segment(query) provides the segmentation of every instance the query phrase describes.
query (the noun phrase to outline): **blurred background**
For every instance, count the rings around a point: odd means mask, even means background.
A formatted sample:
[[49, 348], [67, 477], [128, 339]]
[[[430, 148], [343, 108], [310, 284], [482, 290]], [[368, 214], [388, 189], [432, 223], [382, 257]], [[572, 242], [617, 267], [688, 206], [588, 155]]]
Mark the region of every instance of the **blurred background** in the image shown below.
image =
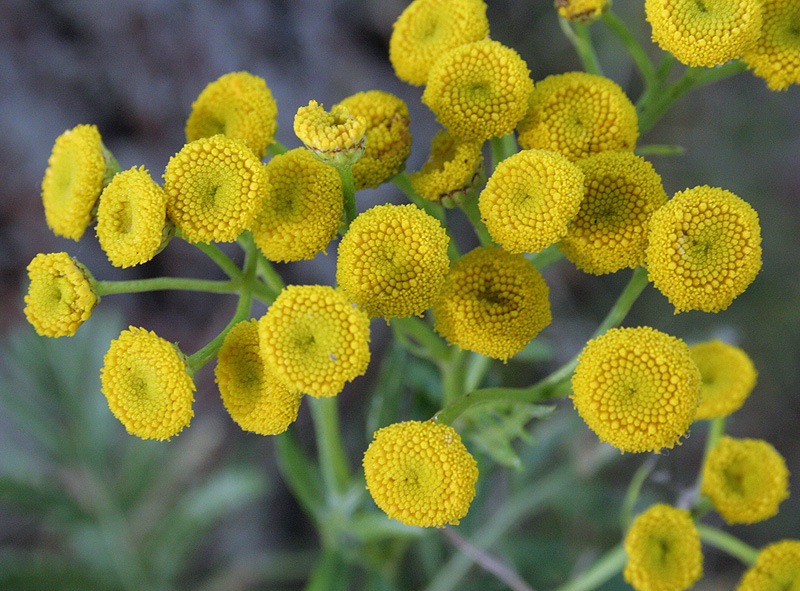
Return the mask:
[[[143, 164], [158, 181], [168, 160], [185, 143], [184, 124], [193, 100], [208, 83], [228, 72], [244, 69], [265, 79], [278, 104], [278, 140], [290, 148], [300, 145], [291, 129], [295, 110], [313, 98], [327, 107], [360, 90], [380, 89], [398, 95], [410, 106], [414, 142], [407, 170], [421, 168], [438, 125], [420, 99], [423, 90], [396, 80], [387, 56], [392, 24], [408, 3], [400, 0], [130, 0], [113, 3], [87, 0], [2, 0], [0, 8], [0, 372], [0, 589], [302, 589], [320, 550], [318, 535], [278, 475], [271, 439], [243, 433], [226, 415], [213, 380], [213, 363], [198, 374], [195, 417], [190, 428], [169, 443], [135, 440], [111, 415], [99, 390], [99, 369], [109, 341], [128, 325], [142, 326], [194, 353], [228, 323], [236, 298], [179, 292], [108, 296], [73, 339], [39, 339], [24, 319], [25, 267], [38, 252], [68, 251], [102, 280], [168, 275], [222, 278], [205, 255], [177, 240], [148, 265], [122, 271], [109, 265], [90, 229], [79, 243], [52, 236], [44, 220], [39, 188], [55, 137], [79, 123], [94, 123], [123, 169]], [[800, 478], [800, 272], [800, 87], [771, 93], [762, 80], [746, 73], [685, 96], [639, 143], [683, 145], [683, 157], [650, 157], [669, 194], [701, 183], [726, 188], [752, 204], [761, 217], [765, 266], [752, 286], [724, 312], [674, 314], [664, 296], [648, 287], [625, 324], [647, 324], [691, 342], [720, 337], [747, 350], [759, 371], [759, 384], [744, 408], [728, 420], [730, 435], [767, 438], [784, 456], [792, 473], [792, 495], [775, 519], [729, 530], [755, 546], [798, 534]], [[535, 589], [555, 587], [620, 539], [608, 507], [618, 507], [627, 482], [644, 458], [616, 453], [598, 444], [565, 401], [550, 418], [531, 422], [523, 432], [540, 444], [513, 443], [524, 467], [497, 467], [486, 459], [475, 507], [459, 529], [425, 532], [411, 550], [393, 548], [395, 575], [374, 574], [369, 559], [356, 567], [364, 581], [403, 581], [411, 588], [508, 589], [459, 548], [476, 547], [513, 566]], [[555, 322], [542, 333], [540, 350], [496, 370], [507, 384], [527, 384], [580, 350], [629, 277], [629, 271], [602, 277], [587, 276], [564, 261], [546, 270]], [[544, 0], [488, 0], [492, 37], [519, 51], [536, 80], [581, 67], [558, 25], [551, 1]], [[339, 396], [352, 467], [357, 470], [369, 436], [371, 394], [381, 365], [392, 351], [385, 322], [373, 323], [372, 369]], [[693, 485], [701, 455], [704, 425], [683, 446], [659, 457], [645, 488], [652, 498], [673, 502]], [[554, 462], [573, 466], [583, 484], [571, 490], [571, 500], [521, 511], [511, 523], [493, 521], [495, 507], [515, 498], [510, 491], [535, 491], [544, 468]], [[641, 81], [621, 46], [601, 24], [592, 28], [603, 70], [636, 100]], [[287, 283], [334, 283], [335, 247], [312, 261], [277, 266]], [[700, 590], [730, 589], [744, 570], [736, 561], [709, 548]], [[613, 7], [653, 56], [658, 56], [640, 2], [617, 0]], [[400, 389], [410, 413], [425, 419], [424, 367]], [[391, 184], [358, 194], [358, 211], [386, 201], [405, 202]], [[310, 441], [312, 428], [305, 408], [293, 430]], [[395, 576], [411, 562], [430, 575]], [[628, 589], [619, 576], [600, 589]], [[236, 259], [236, 245], [224, 247]]]

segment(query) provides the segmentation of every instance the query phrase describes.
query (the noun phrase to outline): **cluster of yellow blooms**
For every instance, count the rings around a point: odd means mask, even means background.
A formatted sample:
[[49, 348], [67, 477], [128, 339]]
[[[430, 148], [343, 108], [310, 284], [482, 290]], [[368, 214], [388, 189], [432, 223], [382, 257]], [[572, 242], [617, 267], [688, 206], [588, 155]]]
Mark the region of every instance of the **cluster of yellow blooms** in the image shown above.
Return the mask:
[[[480, 219], [495, 245], [484, 244], [450, 263], [450, 239], [441, 221], [416, 205], [380, 205], [348, 219], [347, 192], [380, 185], [404, 169], [411, 143], [408, 108], [401, 99], [382, 91], [359, 92], [327, 110], [313, 100], [296, 112], [293, 129], [306, 148], [278, 150], [264, 163], [275, 134], [276, 105], [264, 80], [246, 72], [232, 72], [207, 85], [194, 104], [186, 125], [187, 142], [167, 163], [162, 189], [141, 166], [120, 173], [93, 126], [81, 125], [57, 138], [41, 189], [47, 222], [56, 234], [78, 240], [96, 216], [96, 233], [112, 265], [125, 267], [150, 261], [176, 234], [193, 243], [231, 242], [248, 232], [266, 261], [293, 261], [315, 257], [341, 232], [336, 269], [337, 286], [295, 285], [283, 288], [260, 319], [246, 319], [231, 326], [217, 352], [216, 378], [225, 408], [241, 428], [261, 434], [281, 434], [296, 419], [302, 395], [331, 398], [368, 369], [371, 318], [416, 317], [431, 309], [435, 328], [449, 344], [504, 361], [519, 352], [551, 321], [548, 286], [527, 255], [555, 245], [580, 269], [598, 275], [641, 266], [677, 311], [722, 311], [750, 285], [762, 265], [758, 214], [743, 200], [722, 188], [695, 187], [668, 197], [653, 166], [634, 152], [640, 131], [635, 107], [616, 83], [602, 76], [580, 72], [548, 76], [534, 86], [527, 65], [515, 51], [490, 38], [483, 0], [414, 0], [397, 20], [390, 42], [390, 58], [399, 79], [425, 87], [422, 98], [445, 128], [434, 137], [428, 162], [410, 176], [410, 185], [422, 198], [449, 206], [466, 204], [475, 188]], [[572, 378], [573, 406], [598, 437], [625, 452], [659, 451], [679, 443], [695, 420], [726, 416], [740, 408], [754, 386], [757, 374], [745, 352], [717, 341], [688, 347], [682, 340], [649, 327], [611, 329], [585, 344]], [[460, 522], [475, 495], [476, 462], [451, 426], [432, 421], [403, 421], [378, 430], [363, 459], [367, 487], [379, 508], [404, 523], [426, 527]], [[797, 10], [778, 0], [646, 0], [647, 15], [658, 43], [689, 64], [712, 65], [741, 56], [776, 89], [798, 81]], [[192, 415], [194, 365], [176, 347], [145, 329], [131, 327], [114, 340], [105, 358], [101, 384], [111, 410], [133, 435], [166, 440], [188, 425]], [[723, 438], [706, 458], [701, 488], [728, 523], [749, 523], [771, 517], [787, 494], [787, 471], [782, 458], [767, 442]], [[638, 517], [626, 537], [626, 580], [641, 591], [688, 589], [703, 573], [699, 537], [688, 512], [658, 504]], [[102, 291], [89, 272], [65, 253], [38, 255], [30, 265], [26, 315], [40, 335], [69, 336], [88, 318]], [[498, 163], [483, 187], [481, 148], [486, 140], [517, 131], [522, 150]], [[765, 552], [740, 589], [756, 589], [763, 571], [789, 570], [785, 556], [799, 551], [793, 541]], [[589, 22], [606, 10], [605, 2], [558, 0], [560, 15]], [[765, 59], [782, 59], [780, 68], [765, 74]]]

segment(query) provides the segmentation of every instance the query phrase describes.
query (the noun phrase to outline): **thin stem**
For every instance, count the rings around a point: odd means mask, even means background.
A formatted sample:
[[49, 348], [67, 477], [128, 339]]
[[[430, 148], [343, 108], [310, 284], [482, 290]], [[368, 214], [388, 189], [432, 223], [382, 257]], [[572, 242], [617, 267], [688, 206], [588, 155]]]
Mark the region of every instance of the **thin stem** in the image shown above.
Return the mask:
[[193, 243], [197, 248], [203, 252], [210, 258], [232, 279], [240, 279], [242, 275], [242, 271], [238, 267], [227, 255], [214, 244], [198, 243]]
[[344, 202], [344, 218], [342, 234], [346, 232], [350, 224], [357, 216], [354, 181], [351, 165], [334, 166], [338, 173], [342, 183], [343, 196]]
[[541, 252], [526, 255], [526, 258], [533, 263], [536, 268], [540, 271], [564, 258], [563, 252], [557, 248], [557, 245], [553, 244], [540, 251]]
[[171, 277], [157, 277], [157, 278], [117, 281], [96, 281], [94, 284], [97, 294], [102, 297], [107, 295], [167, 290], [202, 291], [216, 293], [237, 293], [243, 284], [240, 279], [221, 281]]
[[658, 85], [658, 79], [655, 68], [641, 45], [633, 35], [623, 21], [610, 10], [606, 10], [603, 14], [601, 18], [603, 22], [620, 40], [624, 45], [637, 67], [645, 83], [645, 88], [650, 88]]
[[287, 486], [306, 512], [318, 522], [322, 519], [323, 509], [323, 500], [319, 493], [319, 473], [313, 459], [307, 456], [301, 449], [294, 437], [293, 432], [289, 430], [274, 437], [278, 468]]
[[461, 208], [467, 216], [476, 232], [482, 246], [492, 245], [493, 241], [482, 219], [478, 204], [478, 199], [473, 197], [461, 204]]
[[318, 454], [323, 479], [330, 498], [338, 498], [345, 490], [350, 478], [349, 468], [342, 440], [338, 412], [337, 397], [325, 397], [317, 399], [312, 399], [310, 404], [316, 437]]
[[282, 291], [285, 286], [282, 278], [272, 265], [263, 255], [259, 254], [257, 264], [257, 276], [263, 280], [267, 287], [273, 294], [273, 300], [281, 290]]
[[288, 148], [278, 141], [274, 140], [272, 144], [267, 148], [267, 154], [272, 156], [286, 153], [288, 150]]
[[[710, 452], [714, 449], [725, 431], [726, 417], [718, 417], [709, 421], [708, 430], [706, 436], [703, 460], [699, 470], [695, 487], [699, 493], [702, 484], [703, 470]], [[706, 498], [701, 496], [698, 500], [692, 512], [695, 518], [699, 519], [707, 512], [711, 510], [713, 506]]]
[[450, 359], [446, 362], [440, 363], [440, 369], [442, 388], [442, 404], [445, 406], [464, 393], [464, 387], [466, 372], [466, 364], [467, 356], [466, 351], [453, 347], [451, 351]]
[[558, 587], [555, 591], [589, 591], [597, 587], [622, 571], [626, 563], [627, 555], [621, 543], [612, 548], [588, 569], [562, 586]]
[[449, 528], [443, 529], [443, 535], [447, 538], [462, 552], [468, 556], [479, 566], [503, 582], [507, 587], [513, 591], [534, 591], [534, 589], [524, 581], [518, 573], [498, 559], [484, 550], [478, 548], [471, 544], [464, 538], [460, 536]]
[[633, 513], [643, 485], [646, 480], [655, 467], [659, 456], [655, 454], [651, 454], [642, 464], [633, 475], [622, 504], [621, 514], [621, 523], [623, 531], [627, 530], [633, 520]]
[[422, 346], [428, 357], [441, 362], [447, 362], [450, 358], [450, 347], [438, 336], [434, 332], [432, 327], [422, 319], [416, 316], [393, 318], [390, 323], [395, 332], [399, 331], [408, 335]]
[[647, 145], [637, 146], [634, 151], [635, 154], [641, 156], [682, 156], [687, 151], [683, 146], [675, 145], [669, 145], [649, 144]]
[[759, 552], [757, 549], [742, 541], [738, 538], [722, 530], [703, 524], [697, 523], [696, 527], [702, 541], [738, 559], [746, 565], [751, 566], [755, 563]]
[[[511, 133], [504, 136], [492, 138], [490, 141], [490, 145], [492, 161], [492, 171], [497, 167], [498, 164], [518, 151], [518, 146], [514, 134]], [[491, 171], [488, 171], [489, 176]]]
[[590, 38], [588, 26], [582, 23], [576, 23], [573, 25], [563, 17], [558, 18], [561, 29], [576, 51], [585, 71], [589, 73], [602, 76], [602, 69]]

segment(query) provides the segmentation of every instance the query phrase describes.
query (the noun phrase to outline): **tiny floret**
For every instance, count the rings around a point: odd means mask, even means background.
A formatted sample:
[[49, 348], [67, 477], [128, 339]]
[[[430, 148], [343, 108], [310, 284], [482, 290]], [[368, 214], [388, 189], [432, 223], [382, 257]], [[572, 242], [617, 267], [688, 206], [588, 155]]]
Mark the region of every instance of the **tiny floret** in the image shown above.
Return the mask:
[[687, 591], [701, 578], [703, 562], [699, 534], [690, 515], [687, 511], [664, 504], [656, 504], [638, 516], [627, 533], [624, 544], [628, 559], [623, 574], [626, 581], [631, 584], [636, 591]]
[[186, 126], [186, 134], [187, 142], [219, 134], [243, 141], [260, 160], [264, 157], [268, 146], [273, 143], [276, 130], [277, 105], [265, 81], [260, 77], [243, 71], [225, 74], [206, 86], [193, 104]]
[[365, 313], [351, 304], [341, 291], [328, 286], [316, 285], [292, 285], [284, 289], [259, 321], [259, 333], [261, 352], [265, 365], [287, 389], [317, 397], [335, 396], [342, 390], [345, 384], [365, 372], [370, 359], [369, 342], [369, 320]]
[[596, 21], [608, 7], [608, 0], [555, 0], [555, 5], [558, 11], [559, 16], [571, 21], [583, 23], [590, 23]]
[[754, 74], [764, 79], [771, 90], [786, 90], [790, 85], [800, 83], [800, 3], [784, 0], [760, 0], [763, 13], [761, 32], [755, 44], [743, 53], [743, 61], [753, 70]]
[[783, 540], [764, 547], [759, 553], [755, 563], [744, 575], [735, 591], [798, 591], [800, 587], [800, 540]]
[[334, 166], [354, 165], [364, 153], [366, 142], [367, 120], [362, 116], [351, 117], [348, 108], [340, 104], [333, 106], [328, 113], [322, 106], [312, 99], [307, 106], [299, 108], [294, 119], [294, 132], [307, 148], [321, 161]]
[[715, 312], [726, 309], [752, 282], [761, 268], [761, 233], [758, 216], [750, 205], [732, 193], [723, 189], [701, 186], [678, 193], [651, 216], [646, 253], [646, 264], [650, 280], [673, 304], [676, 312], [692, 310]]
[[407, 421], [390, 425], [377, 431], [363, 459], [367, 488], [376, 503], [388, 516], [408, 525], [426, 527], [442, 527], [448, 524], [457, 525], [466, 514], [475, 495], [475, 486], [478, 476], [476, 462], [462, 442], [457, 432], [450, 426], [432, 422]]
[[427, 200], [439, 201], [446, 205], [455, 204], [465, 199], [469, 190], [475, 185], [479, 177], [486, 177], [482, 172], [482, 141], [461, 138], [443, 129], [433, 139], [429, 158], [420, 170], [409, 175], [410, 182], [415, 192]]
[[131, 327], [121, 333], [118, 339], [113, 340], [104, 358], [104, 366], [101, 372], [101, 386], [111, 411], [130, 433], [144, 439], [169, 439], [188, 426], [193, 415], [194, 383], [188, 372], [185, 357], [175, 345], [142, 328]]
[[756, 383], [757, 372], [750, 358], [742, 349], [718, 340], [695, 344], [690, 347], [690, 352], [701, 373], [702, 378], [700, 403], [697, 411], [696, 420], [717, 418], [727, 416], [739, 409], [752, 391]]
[[93, 280], [88, 270], [65, 252], [36, 255], [27, 268], [30, 284], [25, 299], [25, 316], [39, 335], [51, 337], [72, 336], [76, 331], [90, 316], [99, 299], [92, 285]]
[[516, 51], [494, 40], [484, 39], [456, 47], [440, 56], [431, 68], [422, 100], [434, 113], [441, 124], [455, 135], [481, 140], [502, 136], [511, 133], [526, 113], [529, 96], [533, 90], [533, 84], [528, 67]]
[[715, 508], [728, 524], [749, 524], [765, 520], [777, 514], [780, 503], [788, 497], [788, 479], [789, 475], [784, 458], [766, 441], [754, 439], [735, 439], [724, 435], [707, 456], [702, 472], [701, 492], [710, 498]]
[[449, 268], [447, 250], [449, 239], [444, 229], [438, 221], [413, 204], [401, 205], [386, 204], [374, 207], [355, 218], [339, 245], [337, 265], [337, 281], [348, 297], [371, 317], [381, 316], [387, 318], [420, 315], [431, 306]]
[[626, 452], [659, 451], [664, 448], [672, 448], [686, 432], [694, 419], [699, 399], [701, 375], [689, 353], [688, 346], [681, 340], [649, 327], [611, 329], [601, 336], [589, 341], [581, 353], [572, 381], [573, 402], [579, 414], [600, 439]]
[[235, 325], [226, 336], [217, 356], [215, 375], [224, 405], [233, 420], [244, 430], [263, 435], [274, 435], [284, 432], [297, 418], [301, 398], [300, 394], [285, 387], [264, 364], [259, 343], [258, 320], [252, 319]]

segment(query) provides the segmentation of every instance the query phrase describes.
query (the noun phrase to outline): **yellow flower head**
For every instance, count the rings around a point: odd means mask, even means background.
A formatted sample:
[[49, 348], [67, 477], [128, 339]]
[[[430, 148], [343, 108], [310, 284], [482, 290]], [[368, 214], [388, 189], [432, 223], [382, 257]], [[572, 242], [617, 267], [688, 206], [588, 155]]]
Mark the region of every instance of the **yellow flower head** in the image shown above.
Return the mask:
[[486, 15], [487, 6], [483, 0], [415, 0], [406, 8], [393, 25], [393, 30], [390, 40], [389, 57], [398, 78], [415, 85], [422, 85], [426, 83], [430, 67], [443, 53], [460, 45], [482, 39], [489, 34], [489, 24]]
[[582, 72], [571, 72], [563, 74], [550, 76], [539, 82], [530, 97], [527, 114], [517, 127], [519, 134], [519, 144], [525, 148], [551, 150], [561, 153], [573, 161], [585, 158], [594, 153], [613, 150], [634, 150], [638, 136], [638, 120], [634, 106], [619, 86], [609, 78]]
[[345, 107], [353, 117], [363, 117], [366, 122], [366, 147], [363, 155], [353, 166], [352, 170], [354, 178], [355, 190], [377, 187], [402, 169], [409, 154], [411, 146], [410, 119], [408, 108], [404, 101], [389, 93], [376, 90], [356, 94], [343, 100], [339, 104]]
[[276, 130], [277, 105], [265, 81], [257, 76], [244, 71], [228, 73], [208, 84], [193, 104], [186, 126], [186, 137], [188, 142], [219, 134], [243, 141], [260, 160], [265, 156], [267, 147], [273, 143]]
[[724, 417], [739, 409], [750, 394], [756, 383], [757, 371], [747, 354], [739, 348], [718, 340], [695, 344], [690, 347], [690, 354], [700, 370], [702, 378], [700, 403], [697, 410], [696, 420]]
[[761, 32], [756, 43], [743, 53], [743, 59], [756, 75], [765, 79], [771, 90], [785, 90], [789, 85], [800, 83], [800, 4], [787, 0], [760, 0], [763, 13]]
[[649, 227], [646, 261], [650, 280], [674, 305], [677, 312], [695, 309], [710, 312], [723, 310], [751, 284], [761, 267], [761, 235], [758, 216], [751, 206], [734, 194], [722, 189], [700, 186], [677, 193], [671, 200], [652, 215]]
[[190, 421], [193, 416], [192, 408], [195, 386], [188, 372], [184, 356], [175, 345], [142, 328], [131, 327], [121, 333], [118, 339], [112, 341], [109, 349], [104, 358], [104, 366], [101, 372], [102, 390], [115, 417], [121, 421], [129, 433], [145, 439], [167, 439], [179, 433]]
[[478, 471], [475, 460], [463, 444], [457, 432], [450, 426], [432, 422], [407, 421], [393, 424], [378, 430], [363, 459], [367, 488], [375, 502], [388, 516], [408, 525], [426, 527], [442, 527], [449, 523], [456, 525], [465, 516], [474, 497]]
[[202, 138], [186, 144], [168, 163], [164, 175], [166, 192], [168, 196], [167, 213], [189, 242], [232, 242], [250, 225], [267, 189], [264, 167], [256, 156], [240, 141], [219, 134], [208, 138]]
[[499, 163], [480, 195], [479, 204], [480, 213], [493, 240], [511, 252], [538, 252], [561, 239], [567, 232], [567, 225], [578, 213], [584, 193], [584, 176], [580, 169], [559, 153], [541, 150], [523, 150]]
[[81, 324], [89, 318], [95, 305], [99, 300], [92, 285], [92, 276], [86, 268], [64, 252], [36, 255], [27, 268], [30, 284], [27, 294], [24, 299], [26, 306], [24, 311], [28, 320], [39, 335], [51, 337], [72, 336]]
[[347, 107], [340, 104], [332, 107], [330, 112], [326, 112], [316, 101], [310, 100], [308, 106], [299, 108], [294, 119], [294, 132], [309, 150], [321, 161], [335, 166], [356, 163], [365, 152], [367, 121], [364, 116], [351, 116]]
[[266, 165], [267, 189], [251, 228], [256, 244], [267, 259], [274, 261], [293, 261], [312, 258], [324, 249], [335, 236], [341, 221], [343, 206], [342, 184], [336, 169], [319, 161], [306, 148], [298, 148], [272, 158]]
[[[47, 224], [56, 235], [78, 241], [93, 220], [93, 209], [107, 179], [106, 158], [113, 160], [104, 147], [97, 127], [93, 125], [79, 125], [74, 128], [66, 131], [57, 138], [53, 147], [42, 184], [42, 197]], [[116, 164], [109, 161], [110, 169]], [[114, 173], [109, 169], [108, 176]]]
[[114, 266], [127, 267], [144, 263], [152, 259], [164, 246], [171, 234], [172, 224], [166, 224], [166, 208], [167, 196], [163, 189], [154, 183], [147, 170], [135, 167], [131, 169], [117, 174], [102, 192], [98, 208], [96, 232], [101, 246]]
[[443, 129], [433, 139], [429, 158], [420, 170], [409, 175], [412, 187], [416, 193], [428, 200], [434, 200], [452, 203], [459, 201], [474, 184], [481, 174], [482, 154], [481, 150], [482, 142], [458, 137]]
[[591, 23], [598, 19], [608, 7], [608, 0], [555, 0], [555, 5], [558, 11], [559, 16], [571, 21], [586, 23]]
[[505, 360], [517, 353], [551, 321], [548, 286], [535, 266], [520, 254], [513, 254], [496, 247], [479, 247], [457, 260], [445, 278], [445, 282], [433, 305], [436, 330], [450, 342], [462, 348], [495, 358]]
[[672, 448], [687, 431], [694, 418], [700, 394], [700, 373], [690, 355], [687, 345], [681, 340], [649, 327], [611, 329], [601, 336], [588, 342], [579, 357], [578, 364], [572, 379], [573, 401], [579, 414], [600, 439], [622, 450], [632, 452], [659, 451], [663, 448]]
[[777, 514], [780, 503], [788, 497], [788, 471], [783, 457], [767, 441], [752, 439], [735, 439], [724, 435], [707, 456], [702, 473], [701, 491], [710, 498], [718, 513], [730, 524], [750, 524], [767, 519]]
[[374, 207], [357, 216], [340, 242], [337, 265], [337, 281], [349, 298], [371, 317], [380, 316], [387, 318], [420, 315], [431, 306], [449, 268], [447, 252], [449, 237], [438, 221], [413, 204], [401, 205], [386, 204]]
[[511, 133], [526, 113], [528, 100], [533, 88], [529, 69], [517, 52], [494, 40], [484, 39], [456, 47], [445, 53], [435, 61], [430, 70], [422, 100], [434, 113], [441, 124], [456, 135], [481, 140]]
[[578, 215], [570, 224], [566, 235], [559, 244], [559, 248], [579, 268], [589, 273], [598, 274], [611, 273], [627, 267], [634, 268], [644, 262], [647, 239], [647, 223], [653, 212], [668, 200], [660, 178], [648, 161], [627, 151], [599, 153], [576, 163], [584, 174], [584, 197]]
[[759, 553], [755, 563], [745, 574], [737, 587], [735, 591], [800, 591], [800, 540], [784, 540], [764, 547]]
[[652, 38], [662, 49], [671, 53], [680, 61], [691, 66], [715, 66], [737, 58], [757, 41], [761, 28], [761, 13], [760, 0], [645, 0], [646, 17], [652, 27]]
[[297, 418], [301, 398], [298, 392], [292, 391], [279, 382], [263, 362], [259, 341], [258, 320], [253, 319], [239, 323], [232, 328], [226, 337], [217, 355], [218, 360], [215, 370], [216, 381], [219, 387], [224, 405], [233, 420], [244, 430], [263, 435], [274, 435], [284, 432]]
[[629, 559], [623, 573], [626, 581], [631, 584], [636, 591], [687, 591], [701, 578], [703, 561], [699, 534], [688, 512], [665, 504], [656, 504], [638, 516], [627, 533], [624, 544]]
[[267, 367], [288, 389], [319, 397], [334, 396], [342, 390], [345, 384], [365, 372], [370, 359], [369, 344], [369, 320], [365, 313], [351, 304], [341, 291], [328, 286], [314, 285], [293, 285], [284, 289], [259, 322], [259, 334], [262, 356]]

